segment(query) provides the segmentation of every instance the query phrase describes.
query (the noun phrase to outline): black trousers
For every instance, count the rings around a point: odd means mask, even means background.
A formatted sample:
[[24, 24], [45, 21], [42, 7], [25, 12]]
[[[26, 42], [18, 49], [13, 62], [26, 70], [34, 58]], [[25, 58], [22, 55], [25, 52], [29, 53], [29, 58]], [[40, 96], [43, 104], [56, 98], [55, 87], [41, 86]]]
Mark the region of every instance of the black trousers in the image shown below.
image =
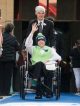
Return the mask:
[[[52, 79], [53, 75], [52, 75], [51, 71], [46, 70], [46, 68], [44, 64], [45, 63], [39, 62], [37, 63], [36, 64], [31, 66], [29, 70], [29, 75], [30, 73], [31, 77], [37, 79], [36, 92], [37, 95], [42, 95], [44, 91], [45, 92], [46, 92], [47, 95], [50, 95], [52, 92], [51, 88], [52, 90]], [[42, 84], [41, 78], [43, 77], [44, 79], [44, 84]]]
[[0, 95], [8, 95], [10, 92], [11, 83], [11, 79], [14, 68], [14, 67], [15, 62], [13, 61], [8, 61], [6, 62], [0, 62]]

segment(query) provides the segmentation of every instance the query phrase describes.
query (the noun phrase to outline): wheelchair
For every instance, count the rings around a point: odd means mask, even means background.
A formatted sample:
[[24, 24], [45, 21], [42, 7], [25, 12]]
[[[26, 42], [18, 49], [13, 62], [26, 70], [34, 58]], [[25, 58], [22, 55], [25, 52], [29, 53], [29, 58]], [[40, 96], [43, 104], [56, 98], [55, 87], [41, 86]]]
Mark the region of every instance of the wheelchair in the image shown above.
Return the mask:
[[[24, 100], [25, 98], [25, 97], [29, 91], [33, 92], [34, 91], [30, 88], [29, 87], [29, 83], [28, 85], [30, 78], [31, 80], [31, 78], [28, 72], [29, 68], [29, 63], [30, 65], [29, 61], [29, 57], [27, 52], [26, 56], [27, 55], [25, 60], [24, 58], [24, 64], [20, 65], [20, 98]], [[50, 72], [54, 73], [53, 74], [52, 81], [52, 86], [51, 90], [53, 94], [53, 96], [57, 101], [60, 97], [60, 92], [61, 78], [61, 69], [59, 65], [56, 63], [58, 62], [54, 62], [52, 66], [53, 66], [52, 69], [54, 70]], [[46, 66], [46, 68], [50, 69], [51, 67], [48, 63]], [[43, 86], [44, 86], [43, 80], [42, 82]], [[42, 79], [44, 79], [43, 77]], [[34, 80], [33, 78], [32, 80]]]

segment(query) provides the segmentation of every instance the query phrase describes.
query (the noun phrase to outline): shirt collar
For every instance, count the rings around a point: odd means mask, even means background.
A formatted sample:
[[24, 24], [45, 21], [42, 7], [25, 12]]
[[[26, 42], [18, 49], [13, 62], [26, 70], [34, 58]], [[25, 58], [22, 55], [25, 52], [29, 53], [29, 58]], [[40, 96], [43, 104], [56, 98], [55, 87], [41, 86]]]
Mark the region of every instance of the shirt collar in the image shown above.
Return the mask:
[[38, 25], [41, 21], [43, 26], [44, 20], [41, 20], [43, 21], [38, 20]]

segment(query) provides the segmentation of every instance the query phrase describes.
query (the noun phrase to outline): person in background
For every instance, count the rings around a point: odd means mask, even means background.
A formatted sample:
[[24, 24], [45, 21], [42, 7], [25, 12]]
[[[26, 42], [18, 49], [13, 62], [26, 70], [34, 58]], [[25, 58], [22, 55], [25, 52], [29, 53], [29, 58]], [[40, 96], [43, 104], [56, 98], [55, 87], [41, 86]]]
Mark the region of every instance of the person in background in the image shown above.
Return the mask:
[[42, 6], [36, 6], [35, 9], [35, 14], [36, 18], [30, 21], [27, 31], [27, 37], [29, 35], [32, 29], [32, 24], [35, 23], [37, 24], [38, 29], [39, 30], [35, 31], [33, 38], [33, 44], [36, 45], [36, 40], [35, 39], [37, 35], [39, 32], [43, 34], [46, 38], [46, 45], [50, 46], [50, 47], [54, 46], [54, 35], [53, 31], [54, 25], [52, 22], [45, 18], [46, 12], [45, 8]]
[[3, 35], [3, 45], [2, 43], [3, 50], [2, 54], [0, 58], [0, 95], [5, 96], [9, 95], [10, 91], [11, 84], [11, 80], [12, 74], [14, 70], [16, 58], [16, 51], [20, 50], [19, 49], [19, 45], [18, 41], [17, 41], [15, 36], [13, 34], [14, 25], [12, 23], [8, 23], [8, 25], [7, 23], [4, 29], [4, 31], [2, 35]]
[[78, 39], [75, 43], [75, 47], [74, 45], [71, 51], [70, 56], [72, 61], [73, 73], [74, 71], [75, 82], [77, 90], [76, 94], [79, 95], [80, 95], [80, 39]]
[[47, 98], [51, 98], [53, 96], [51, 91], [52, 85], [52, 75], [53, 77], [52, 72], [53, 70], [47, 67], [47, 64], [52, 64], [51, 67], [53, 66], [54, 61], [61, 61], [61, 56], [56, 53], [58, 52], [54, 51], [56, 50], [48, 46], [46, 46], [47, 39], [46, 38], [42, 33], [38, 33], [36, 37], [36, 44], [38, 45], [34, 46], [33, 45], [33, 37], [35, 36], [34, 34], [38, 29], [37, 25], [35, 22], [33, 25], [32, 23], [32, 28], [31, 32], [27, 38], [25, 44], [26, 49], [29, 53], [31, 55], [31, 59], [32, 65], [29, 70], [29, 74], [35, 79], [36, 79], [37, 82], [36, 87], [36, 95], [35, 99], [41, 99], [42, 97], [42, 91], [41, 78], [43, 75], [44, 79], [44, 83], [47, 87], [45, 88], [49, 88], [45, 90], [46, 92], [46, 96]]
[[54, 38], [54, 47], [57, 53], [63, 58], [64, 58], [64, 44], [63, 40], [64, 42], [63, 37], [63, 32], [56, 28], [55, 26], [56, 22], [55, 24], [55, 19], [53, 17], [49, 16], [45, 18], [49, 20], [52, 22], [53, 22], [54, 26], [53, 30]]
[[50, 16], [46, 17], [46, 18], [54, 23], [53, 34], [54, 32], [54, 47], [57, 53], [62, 57], [62, 61], [60, 62], [61, 64], [60, 63], [61, 71], [61, 92], [70, 92], [70, 85], [71, 73], [70, 60], [67, 55], [66, 57], [65, 54], [64, 41], [64, 35], [62, 31], [61, 32], [60, 28], [55, 27], [56, 25], [55, 19], [53, 17]]

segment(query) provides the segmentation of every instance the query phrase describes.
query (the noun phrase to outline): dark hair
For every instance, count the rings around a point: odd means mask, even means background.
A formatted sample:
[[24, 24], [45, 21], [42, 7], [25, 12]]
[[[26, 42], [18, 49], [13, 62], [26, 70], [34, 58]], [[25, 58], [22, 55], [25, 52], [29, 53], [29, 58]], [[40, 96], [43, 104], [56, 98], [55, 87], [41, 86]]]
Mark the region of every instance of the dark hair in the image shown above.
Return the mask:
[[78, 41], [77, 39], [75, 43], [78, 45], [80, 45], [80, 39], [78, 39]]
[[49, 20], [53, 22], [54, 22], [55, 19], [53, 17], [49, 16], [45, 18]]
[[8, 25], [7, 23], [4, 29], [4, 32], [10, 33], [10, 31], [11, 33], [14, 28], [14, 25], [12, 23], [8, 23]]

